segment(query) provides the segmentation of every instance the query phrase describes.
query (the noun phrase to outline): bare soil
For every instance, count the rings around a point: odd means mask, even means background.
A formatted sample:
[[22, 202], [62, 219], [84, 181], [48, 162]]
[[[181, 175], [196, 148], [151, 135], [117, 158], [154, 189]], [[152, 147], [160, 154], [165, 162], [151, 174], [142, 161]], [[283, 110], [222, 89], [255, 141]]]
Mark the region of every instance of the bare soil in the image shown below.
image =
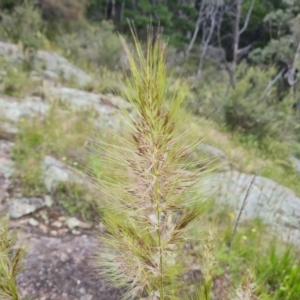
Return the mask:
[[91, 232], [78, 235], [56, 232], [55, 236], [41, 234], [38, 230], [32, 230], [32, 227], [23, 226], [22, 230], [19, 234], [19, 239], [25, 241], [27, 248], [27, 252], [24, 263], [25, 268], [18, 278], [19, 289], [22, 299], [39, 300], [115, 300], [120, 299], [120, 293], [109, 288], [102, 279], [97, 276], [94, 262], [92, 256], [97, 245], [97, 239]]

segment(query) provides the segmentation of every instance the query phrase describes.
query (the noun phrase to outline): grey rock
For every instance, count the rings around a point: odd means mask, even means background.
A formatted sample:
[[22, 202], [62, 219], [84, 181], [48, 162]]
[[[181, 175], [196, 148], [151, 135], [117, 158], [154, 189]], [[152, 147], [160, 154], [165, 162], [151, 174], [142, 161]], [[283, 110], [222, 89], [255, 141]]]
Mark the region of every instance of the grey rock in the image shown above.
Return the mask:
[[8, 199], [9, 195], [8, 191], [11, 185], [11, 178], [14, 173], [15, 169], [15, 165], [11, 158], [12, 152], [12, 148], [14, 144], [15, 143], [0, 140], [0, 212], [3, 212], [7, 210], [7, 205], [4, 203], [6, 199]]
[[226, 156], [224, 152], [219, 149], [207, 144], [203, 143], [197, 147], [193, 153], [189, 154], [187, 158], [200, 167], [201, 167], [205, 166], [209, 164], [212, 168], [214, 168], [219, 171], [228, 171], [230, 170], [230, 166], [229, 161]]
[[58, 99], [74, 111], [91, 110], [95, 111], [97, 113], [97, 117], [92, 120], [97, 127], [105, 128], [109, 127], [118, 130], [120, 127], [120, 118], [122, 110], [126, 109], [130, 113], [132, 108], [130, 104], [121, 98], [113, 95], [107, 95], [91, 93], [64, 87], [49, 87], [48, 92], [48, 103], [39, 97], [27, 97], [21, 101], [15, 98], [0, 98], [0, 118], [7, 121], [0, 123], [1, 133], [6, 134], [15, 135], [18, 131], [14, 124], [22, 119], [37, 117], [45, 118], [51, 107], [51, 102]]
[[80, 223], [78, 227], [82, 229], [90, 229], [92, 226], [89, 224], [85, 222], [80, 221]]
[[49, 93], [52, 97], [52, 98], [61, 100], [64, 104], [68, 104], [78, 110], [83, 109], [93, 109], [101, 113], [107, 114], [112, 113], [114, 109], [113, 105], [109, 106], [101, 105], [103, 95], [99, 94], [91, 93], [71, 88], [65, 87], [52, 87], [49, 89]]
[[28, 97], [20, 101], [14, 98], [0, 98], [0, 118], [14, 122], [18, 121], [22, 118], [40, 116], [44, 117], [49, 109], [49, 104], [45, 103], [41, 98], [37, 97]]
[[54, 72], [50, 70], [44, 70], [42, 73], [42, 77], [47, 80], [56, 81], [59, 79], [59, 76]]
[[[296, 196], [292, 190], [280, 185], [274, 181], [260, 176], [257, 176], [249, 191], [247, 200], [247, 204], [243, 212], [242, 218], [259, 218], [274, 229], [277, 233], [282, 235], [283, 240], [291, 242], [300, 246], [300, 198]], [[206, 185], [202, 188], [206, 193], [215, 197], [218, 203], [224, 204], [230, 206], [237, 212], [239, 211], [247, 193], [247, 191], [253, 179], [253, 175], [245, 174], [234, 171], [219, 173], [212, 176], [207, 179]]]
[[22, 57], [17, 45], [12, 44], [3, 42], [0, 42], [0, 55], [6, 57], [4, 58], [8, 58], [13, 62], [20, 62], [22, 61]]
[[37, 84], [42, 84], [42, 78], [38, 72], [32, 71], [30, 75], [31, 80]]
[[52, 196], [46, 195], [45, 194], [44, 199], [45, 203], [47, 207], [51, 207], [53, 204], [53, 199], [50, 197]]
[[65, 87], [51, 87], [50, 94], [58, 98], [66, 103], [70, 103], [74, 106], [78, 108], [91, 107], [100, 111], [98, 112], [103, 112], [103, 108], [100, 106], [105, 106], [104, 110], [106, 113], [110, 107], [111, 111], [115, 108], [122, 108], [130, 110], [132, 108], [131, 104], [120, 97], [110, 94], [105, 95], [100, 93], [93, 93], [71, 88]]
[[15, 170], [14, 166], [14, 162], [11, 160], [4, 160], [0, 158], [0, 164], [1, 162], [0, 169], [0, 176], [2, 176], [6, 179], [10, 179], [13, 174]]
[[15, 165], [11, 158], [12, 146], [13, 148], [14, 144], [13, 142], [4, 141], [0, 140], [0, 176], [4, 177], [4, 179], [10, 179], [13, 174], [15, 170]]
[[39, 225], [39, 223], [36, 219], [32, 218], [31, 217], [28, 221], [29, 225], [34, 226], [34, 227]]
[[69, 167], [63, 163], [54, 158], [50, 156], [46, 156], [44, 159], [43, 163], [44, 173], [44, 183], [46, 188], [48, 192], [55, 191], [59, 183], [74, 183], [83, 184], [83, 178], [73, 169]]
[[55, 227], [60, 228], [63, 226], [62, 222], [58, 221], [53, 221], [55, 222], [51, 223], [51, 226]]
[[49, 71], [53, 72], [67, 80], [73, 80], [77, 83], [80, 88], [82, 88], [92, 81], [92, 78], [86, 73], [82, 70], [71, 63], [65, 58], [55, 53], [41, 50], [42, 51], [38, 51], [37, 56], [35, 62], [36, 67], [44, 67]]
[[79, 226], [80, 225], [80, 221], [76, 218], [74, 217], [72, 217], [68, 219], [66, 223], [67, 223], [67, 226], [71, 229], [73, 229]]
[[73, 229], [77, 227], [78, 228], [84, 229], [88, 229], [91, 228], [91, 225], [87, 223], [81, 221], [74, 217], [69, 218], [66, 222], [68, 224], [66, 225], [70, 228], [68, 229]]
[[9, 216], [12, 218], [19, 218], [26, 215], [30, 214], [46, 206], [43, 200], [38, 198], [22, 198], [20, 199], [14, 199], [9, 201]]
[[2, 140], [0, 140], [0, 149], [1, 153], [6, 154], [4, 155], [9, 156], [11, 154], [12, 148], [15, 144], [16, 143], [8, 141]]
[[0, 78], [5, 77], [7, 74], [7, 72], [3, 70], [1, 70], [0, 73]]
[[50, 87], [48, 91], [48, 95], [50, 99], [55, 100], [60, 100], [66, 105], [73, 108], [76, 111], [82, 111], [83, 109], [96, 111], [98, 116], [95, 121], [95, 126], [103, 128], [108, 127], [118, 129], [120, 125], [120, 121], [119, 117], [122, 110], [126, 110], [130, 112], [132, 108], [131, 104], [127, 102], [123, 99], [117, 96], [111, 94], [107, 95], [92, 93], [87, 92], [75, 89], [64, 87]]
[[[86, 73], [71, 63], [65, 58], [55, 53], [50, 52], [41, 50], [36, 53], [36, 55], [32, 67], [37, 71], [44, 70], [52, 72], [56, 74], [56, 76], [61, 77], [67, 80], [74, 80], [81, 88], [92, 82], [92, 78]], [[12, 44], [8, 43], [0, 42], [0, 55], [5, 57], [5, 58], [13, 63], [18, 64], [23, 63], [23, 56], [20, 50], [17, 45]]]
[[2, 138], [6, 139], [15, 137], [18, 132], [18, 128], [13, 124], [8, 122], [1, 122], [0, 120], [0, 138]]
[[227, 161], [227, 157], [225, 153], [219, 149], [210, 145], [204, 143], [200, 145], [199, 145], [197, 149], [198, 152], [205, 154], [209, 156], [217, 158], [218, 160], [222, 162]]
[[93, 296], [89, 294], [87, 294], [85, 295], [80, 297], [80, 300], [92, 300], [93, 298]]
[[18, 128], [14, 125], [22, 119], [37, 117], [45, 118], [51, 107], [51, 102], [58, 99], [74, 111], [91, 110], [97, 113], [96, 118], [94, 116], [92, 120], [97, 127], [104, 128], [108, 127], [117, 130], [120, 128], [120, 116], [122, 116], [122, 110], [127, 110], [130, 114], [133, 106], [121, 98], [113, 95], [107, 95], [91, 93], [86, 92], [70, 88], [62, 87], [49, 87], [47, 98], [47, 102], [39, 97], [27, 97], [21, 100], [12, 97], [0, 98], [0, 120], [6, 120], [0, 123], [1, 136], [6, 136], [7, 135], [12, 136], [18, 133]]

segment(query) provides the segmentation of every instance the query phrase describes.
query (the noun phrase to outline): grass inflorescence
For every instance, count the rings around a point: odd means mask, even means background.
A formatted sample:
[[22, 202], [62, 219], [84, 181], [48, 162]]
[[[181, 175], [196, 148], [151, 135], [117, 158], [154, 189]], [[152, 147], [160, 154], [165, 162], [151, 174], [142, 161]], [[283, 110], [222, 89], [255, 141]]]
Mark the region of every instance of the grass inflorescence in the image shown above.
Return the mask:
[[165, 45], [159, 34], [154, 41], [150, 28], [146, 55], [135, 36], [136, 53], [132, 54], [124, 40], [123, 43], [131, 69], [131, 75], [127, 79], [125, 94], [133, 109], [131, 113], [124, 112], [122, 133], [107, 132], [95, 144], [99, 151], [94, 161], [94, 172], [101, 195], [99, 202], [107, 234], [101, 237], [102, 247], [97, 254], [98, 263], [101, 267], [100, 271], [112, 286], [126, 289], [123, 299], [132, 299], [140, 297], [147, 299], [181, 299], [181, 294], [185, 288], [182, 278], [187, 269], [185, 264], [184, 247], [194, 237], [192, 227], [197, 225], [200, 217], [204, 212], [208, 203], [204, 196], [197, 192], [197, 185], [209, 170], [206, 166], [205, 170], [193, 167], [193, 163], [187, 163], [186, 158], [201, 141], [194, 133], [192, 127], [188, 127], [190, 115], [186, 110], [184, 101], [188, 88], [181, 82], [177, 82], [177, 88], [170, 93], [170, 85], [165, 66]]

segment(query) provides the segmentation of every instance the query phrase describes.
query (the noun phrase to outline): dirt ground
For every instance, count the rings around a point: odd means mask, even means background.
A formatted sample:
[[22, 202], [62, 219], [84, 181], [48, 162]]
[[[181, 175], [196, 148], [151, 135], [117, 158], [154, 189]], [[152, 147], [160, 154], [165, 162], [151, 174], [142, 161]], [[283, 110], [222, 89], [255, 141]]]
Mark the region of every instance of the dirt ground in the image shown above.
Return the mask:
[[27, 248], [27, 252], [24, 263], [25, 268], [18, 278], [19, 289], [22, 299], [35, 300], [115, 300], [120, 299], [120, 294], [106, 286], [103, 280], [98, 277], [93, 267], [94, 263], [91, 256], [97, 245], [97, 241], [95, 236], [91, 232], [78, 235], [57, 232], [55, 236], [47, 235], [43, 235], [42, 233], [25, 226], [19, 234], [19, 239], [25, 241]]

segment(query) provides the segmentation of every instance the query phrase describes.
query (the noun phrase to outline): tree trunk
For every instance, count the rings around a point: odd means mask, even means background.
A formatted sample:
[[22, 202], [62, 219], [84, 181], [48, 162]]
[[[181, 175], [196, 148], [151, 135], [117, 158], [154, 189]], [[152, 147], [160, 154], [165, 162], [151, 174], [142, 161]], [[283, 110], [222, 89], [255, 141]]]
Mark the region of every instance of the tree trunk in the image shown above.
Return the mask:
[[243, 0], [237, 0], [236, 11], [236, 15], [234, 27], [234, 32], [233, 51], [233, 60], [231, 65], [230, 80], [232, 86], [234, 89], [236, 85], [235, 78], [235, 73], [237, 64], [238, 56], [239, 45], [240, 35], [240, 31], [239, 27], [241, 15], [241, 12]]

